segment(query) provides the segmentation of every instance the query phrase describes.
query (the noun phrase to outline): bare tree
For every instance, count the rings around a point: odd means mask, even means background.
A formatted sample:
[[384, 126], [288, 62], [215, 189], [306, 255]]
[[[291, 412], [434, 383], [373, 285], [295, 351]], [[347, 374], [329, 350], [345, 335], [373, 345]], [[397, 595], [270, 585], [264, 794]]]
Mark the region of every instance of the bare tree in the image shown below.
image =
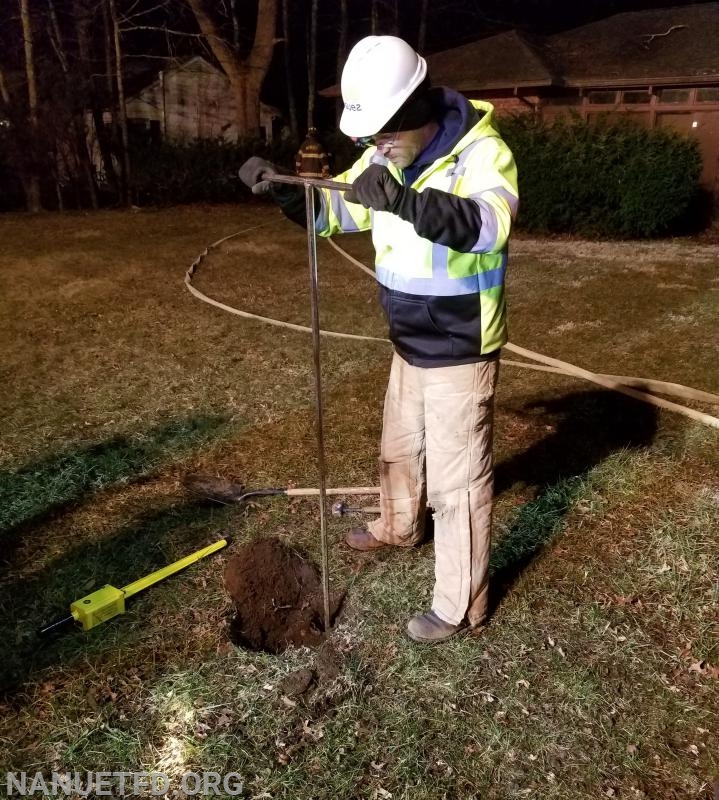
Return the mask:
[[[76, 71], [84, 111], [89, 110], [100, 155], [102, 170], [106, 184], [119, 194], [119, 185], [112, 156], [112, 135], [107, 132], [103, 113], [108, 109], [114, 126], [117, 116], [113, 101], [114, 93], [112, 51], [114, 47], [110, 33], [109, 15], [106, 0], [100, 0], [99, 8], [96, 0], [72, 0], [71, 9], [77, 48], [77, 62]], [[104, 74], [96, 75], [92, 65], [93, 38], [89, 35], [98, 11], [100, 13], [104, 36], [95, 38], [96, 46], [102, 43], [102, 57], [104, 61]], [[98, 82], [102, 78], [108, 81], [109, 91], [105, 90]], [[47, 0], [51, 6], [54, 0]]]
[[286, 85], [288, 100], [288, 109], [290, 129], [294, 137], [297, 138], [299, 133], [298, 129], [297, 110], [295, 96], [292, 65], [291, 60], [292, 48], [291, 50], [290, 17], [289, 10], [290, 0], [282, 0], [282, 15]]
[[[84, 112], [88, 95], [86, 81], [71, 66], [53, 0], [47, 0], [49, 15], [49, 37], [65, 80], [65, 92], [68, 107], [66, 110], [70, 120], [74, 150], [79, 167], [84, 179], [93, 209], [98, 209], [98, 201], [94, 170], [88, 150], [88, 140], [84, 120]], [[78, 51], [86, 57], [87, 41], [87, 29], [76, 16], [76, 23], [78, 35]], [[58, 204], [62, 207], [62, 193], [58, 185]], [[77, 11], [77, 2], [72, 10]]]
[[240, 46], [240, 31], [237, 13], [236, 0], [230, 0], [230, 14], [232, 23], [233, 35], [233, 46], [236, 52], [238, 51]]
[[[108, 151], [107, 155], [103, 152], [103, 159], [107, 171], [109, 163], [111, 170], [111, 175], [115, 176], [114, 162], [112, 156], [113, 146], [117, 146], [120, 139], [118, 115], [114, 99], [116, 82], [112, 79], [115, 69], [113, 65], [114, 57], [113, 31], [110, 16], [107, 0], [102, 0], [102, 9], [104, 40], [104, 62], [106, 87], [105, 88], [110, 108], [110, 131], [109, 142], [105, 139], [105, 145]], [[103, 139], [100, 134], [101, 129], [104, 136], [104, 122], [102, 113], [95, 117], [95, 126], [99, 144], [103, 147]], [[119, 190], [119, 181], [115, 181]]]
[[187, 0], [205, 40], [228, 78], [234, 94], [236, 107], [236, 123], [239, 136], [257, 136], [260, 132], [260, 90], [271, 61], [276, 40], [275, 33], [277, 14], [277, 0], [258, 0], [255, 35], [249, 54], [244, 58], [222, 37], [220, 25], [208, 9], [205, 0]]
[[[20, 0], [20, 8], [24, 45], [25, 67], [28, 101], [28, 120], [29, 132], [33, 150], [37, 151], [39, 144], [38, 106], [37, 84], [33, 46], [33, 34], [29, 9], [29, 0]], [[28, 211], [35, 212], [42, 211], [40, 187], [39, 165], [36, 158], [31, 157], [27, 161], [23, 179]]]
[[[348, 8], [348, 0], [340, 0], [340, 14], [336, 69], [336, 82], [339, 87], [342, 73], [347, 54], [348, 46], [349, 13]], [[338, 125], [342, 109], [341, 97], [336, 105], [337, 121]]]
[[421, 0], [420, 17], [417, 48], [421, 54], [424, 50], [426, 41], [427, 23], [429, 0]]
[[391, 13], [392, 17], [391, 28], [393, 35], [398, 36], [399, 34], [399, 0], [392, 0], [391, 7]]
[[311, 0], [311, 9], [309, 25], [309, 36], [307, 60], [308, 66], [308, 90], [307, 113], [307, 128], [314, 127], [314, 116], [316, 89], [317, 35], [318, 0]]
[[122, 54], [119, 24], [114, 0], [108, 0], [108, 11], [112, 27], [116, 74], [115, 72], [119, 114], [118, 118], [122, 144], [122, 201], [124, 205], [130, 205], [130, 171], [129, 138], [127, 122], [122, 64]]

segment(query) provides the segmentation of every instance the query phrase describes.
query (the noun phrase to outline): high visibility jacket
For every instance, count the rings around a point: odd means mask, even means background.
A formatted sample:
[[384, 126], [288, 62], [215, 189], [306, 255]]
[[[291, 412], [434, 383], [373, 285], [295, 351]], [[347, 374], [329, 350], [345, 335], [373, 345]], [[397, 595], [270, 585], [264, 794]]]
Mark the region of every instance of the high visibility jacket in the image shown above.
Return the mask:
[[[513, 156], [493, 125], [493, 107], [484, 101], [469, 101], [481, 117], [446, 154], [429, 164], [410, 185], [418, 194], [425, 222], [409, 222], [390, 212], [375, 212], [358, 204], [345, 202], [343, 192], [323, 189], [315, 226], [318, 234], [323, 236], [371, 229], [381, 301], [389, 323], [390, 337], [400, 355], [416, 366], [442, 366], [467, 363], [496, 356], [498, 349], [508, 340], [504, 288], [507, 259], [507, 241], [518, 204], [517, 175]], [[460, 213], [434, 191], [421, 198], [428, 188], [469, 200], [475, 219], [471, 240], [456, 250], [441, 241], [448, 239], [443, 232], [451, 230], [454, 243], [462, 238], [460, 229], [468, 215]], [[354, 165], [334, 179], [350, 183], [372, 163], [384, 164], [401, 184], [404, 172], [386, 160], [374, 147], [368, 148]]]

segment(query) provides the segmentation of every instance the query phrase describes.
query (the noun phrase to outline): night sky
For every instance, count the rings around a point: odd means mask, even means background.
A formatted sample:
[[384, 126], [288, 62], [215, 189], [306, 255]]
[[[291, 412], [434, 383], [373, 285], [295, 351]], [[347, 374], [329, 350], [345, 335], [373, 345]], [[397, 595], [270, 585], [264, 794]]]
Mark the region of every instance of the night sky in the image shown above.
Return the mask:
[[[549, 34], [575, 27], [616, 13], [651, 8], [692, 5], [691, 1], [667, 0], [430, 0], [424, 54], [429, 54], [513, 28], [529, 34]], [[135, 22], [155, 30], [130, 30], [122, 36], [128, 82], [133, 83], [133, 74], [160, 69], [162, 56], [186, 58], [199, 53], [214, 62], [210, 49], [198, 37], [194, 17], [183, 0], [116, 0], [118, 11], [136, 15], [122, 26], [129, 30]], [[338, 0], [319, 0], [317, 64], [317, 87], [322, 88], [336, 83], [339, 7]], [[291, 18], [291, 38], [290, 55], [298, 109], [301, 114], [306, 102], [306, 48], [311, 0], [290, 0]], [[22, 71], [22, 41], [17, 0], [0, 2], [0, 68]], [[395, 0], [380, 0], [380, 33], [397, 33], [416, 47], [418, 33], [420, 0], [397, 0], [397, 31], [394, 18]], [[262, 99], [286, 112], [287, 90], [284, 66], [285, 46], [280, 42], [276, 48], [272, 66], [264, 84]], [[349, 46], [370, 32], [370, 0], [349, 0]], [[243, 0], [234, 0], [239, 14], [247, 15], [240, 27], [251, 35], [254, 25], [254, 3]], [[71, 0], [53, 0], [62, 23], [64, 13], [67, 32], [72, 31]], [[46, 23], [46, 4], [41, 0], [30, 0], [40, 27]], [[218, 16], [230, 9], [230, 0], [207, 0], [206, 5]], [[49, 69], [56, 69], [57, 64], [47, 42], [44, 49]], [[222, 30], [229, 39], [233, 33], [228, 22]], [[39, 41], [36, 51], [41, 58], [44, 48]], [[168, 28], [177, 33], [166, 33]]]

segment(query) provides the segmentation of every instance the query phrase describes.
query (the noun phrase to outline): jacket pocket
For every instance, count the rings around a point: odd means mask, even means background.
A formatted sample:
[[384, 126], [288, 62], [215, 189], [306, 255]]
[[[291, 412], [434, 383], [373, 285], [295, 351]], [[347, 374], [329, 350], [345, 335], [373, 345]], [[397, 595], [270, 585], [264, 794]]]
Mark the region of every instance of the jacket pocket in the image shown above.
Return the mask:
[[389, 323], [391, 340], [402, 353], [424, 359], [447, 360], [473, 358], [481, 353], [481, 331], [479, 298], [475, 295], [446, 297], [411, 295], [381, 287], [380, 299]]

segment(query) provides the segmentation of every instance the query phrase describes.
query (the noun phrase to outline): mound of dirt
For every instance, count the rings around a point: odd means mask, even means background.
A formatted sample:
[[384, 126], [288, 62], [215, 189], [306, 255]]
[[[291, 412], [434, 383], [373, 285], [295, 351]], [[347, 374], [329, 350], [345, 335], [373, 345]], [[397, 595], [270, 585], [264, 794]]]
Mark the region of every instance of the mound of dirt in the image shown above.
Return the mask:
[[[225, 585], [235, 604], [236, 615], [230, 624], [230, 638], [235, 644], [276, 654], [282, 652], [290, 645], [303, 646], [315, 646], [321, 643], [325, 635], [322, 587], [319, 570], [306, 556], [284, 544], [274, 536], [247, 543], [227, 564], [224, 573]], [[331, 621], [335, 618], [343, 598], [342, 593], [333, 593], [330, 598]]]

